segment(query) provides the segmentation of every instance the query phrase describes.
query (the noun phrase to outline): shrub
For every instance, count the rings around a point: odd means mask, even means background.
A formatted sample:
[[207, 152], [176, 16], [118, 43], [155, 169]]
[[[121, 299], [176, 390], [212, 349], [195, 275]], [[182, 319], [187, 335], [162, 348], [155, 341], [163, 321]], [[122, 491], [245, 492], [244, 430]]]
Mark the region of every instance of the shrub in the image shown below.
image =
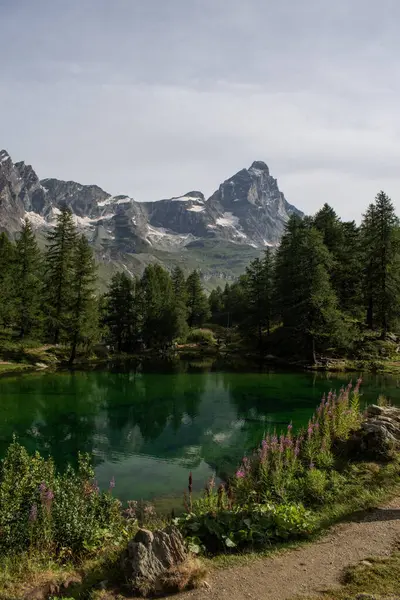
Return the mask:
[[175, 523], [189, 540], [189, 548], [193, 551], [199, 551], [203, 549], [211, 553], [227, 550], [242, 550], [250, 547], [259, 548], [269, 543], [298, 538], [309, 535], [315, 526], [311, 514], [300, 504], [275, 505], [271, 504], [258, 505], [249, 503], [246, 507], [236, 506], [232, 509], [222, 508], [216, 511], [207, 511], [198, 510], [175, 519]]
[[[276, 501], [321, 501], [323, 497], [323, 488], [328, 488], [330, 472], [335, 462], [335, 450], [341, 442], [347, 439], [352, 431], [360, 426], [362, 417], [359, 400], [360, 379], [353, 390], [351, 383], [337, 394], [332, 391], [323, 399], [309, 422], [306, 430], [293, 437], [291, 424], [278, 438], [276, 433], [266, 435], [257, 451], [249, 457], [245, 457], [236, 473], [233, 483], [236, 501], [243, 502], [252, 494], [255, 502]], [[312, 483], [312, 489], [308, 489], [308, 483]]]
[[17, 552], [29, 548], [46, 548], [65, 555], [91, 551], [95, 549], [122, 530], [122, 518], [119, 501], [113, 498], [111, 492], [101, 493], [93, 479], [94, 474], [88, 456], [80, 454], [77, 471], [69, 467], [64, 474], [57, 473], [52, 459], [44, 459], [38, 452], [31, 457], [26, 450], [14, 440], [1, 463], [0, 478], [0, 551], [5, 552]]
[[215, 345], [216, 341], [214, 335], [212, 331], [208, 329], [192, 329], [189, 333], [186, 340], [190, 343], [195, 343], [205, 345]]

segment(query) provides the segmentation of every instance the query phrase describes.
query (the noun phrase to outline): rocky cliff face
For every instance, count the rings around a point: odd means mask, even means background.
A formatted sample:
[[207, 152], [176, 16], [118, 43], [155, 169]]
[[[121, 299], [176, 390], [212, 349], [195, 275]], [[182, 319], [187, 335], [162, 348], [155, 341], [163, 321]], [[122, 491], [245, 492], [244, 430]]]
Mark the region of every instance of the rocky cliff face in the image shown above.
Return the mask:
[[287, 220], [292, 213], [303, 214], [288, 203], [278, 187], [277, 181], [272, 177], [266, 164], [259, 161], [253, 163], [249, 169], [244, 169], [220, 185], [219, 189], [207, 200], [200, 191], [191, 191], [179, 197], [140, 204], [126, 195], [113, 196], [95, 185], [82, 185], [72, 181], [45, 179], [40, 181], [32, 167], [22, 162], [14, 163], [6, 151], [2, 150], [0, 154], [0, 230], [13, 235], [20, 230], [22, 218], [29, 218], [37, 231], [44, 231], [54, 224], [57, 212], [64, 203], [71, 208], [77, 226], [87, 234], [95, 246], [101, 260], [112, 260], [115, 255], [123, 259], [124, 253], [137, 255], [180, 252], [192, 249], [211, 248], [214, 241], [220, 249], [227, 243], [231, 251], [245, 251], [244, 247], [257, 249], [278, 244]]

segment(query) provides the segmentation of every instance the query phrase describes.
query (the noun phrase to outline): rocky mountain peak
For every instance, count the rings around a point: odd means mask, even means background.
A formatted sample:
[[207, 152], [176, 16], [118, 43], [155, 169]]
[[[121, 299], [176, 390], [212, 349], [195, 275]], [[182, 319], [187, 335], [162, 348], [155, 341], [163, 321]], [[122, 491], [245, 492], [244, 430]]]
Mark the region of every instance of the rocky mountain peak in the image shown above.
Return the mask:
[[262, 161], [254, 161], [249, 169], [249, 172], [256, 175], [260, 175], [265, 174], [263, 175], [269, 176], [270, 174], [269, 169], [266, 163]]
[[4, 150], [0, 150], [0, 169], [5, 163], [9, 162], [12, 162], [10, 156], [7, 151], [3, 149]]

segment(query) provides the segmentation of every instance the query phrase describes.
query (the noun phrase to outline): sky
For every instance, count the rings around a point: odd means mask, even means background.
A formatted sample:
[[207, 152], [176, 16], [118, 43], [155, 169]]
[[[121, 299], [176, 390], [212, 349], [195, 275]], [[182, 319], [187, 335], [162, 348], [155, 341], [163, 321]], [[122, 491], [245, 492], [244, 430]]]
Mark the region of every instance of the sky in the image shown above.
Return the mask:
[[21, 160], [33, 165], [40, 178], [51, 177], [98, 185], [112, 194], [127, 194], [142, 202], [180, 195], [194, 189], [208, 196], [226, 179], [255, 160], [265, 160], [289, 202], [311, 215], [326, 201], [345, 219], [358, 219], [380, 189], [385, 190], [400, 209], [400, 38], [398, 34], [400, 7], [399, 0], [175, 0], [0, 0], [0, 148], [6, 148], [15, 162]]

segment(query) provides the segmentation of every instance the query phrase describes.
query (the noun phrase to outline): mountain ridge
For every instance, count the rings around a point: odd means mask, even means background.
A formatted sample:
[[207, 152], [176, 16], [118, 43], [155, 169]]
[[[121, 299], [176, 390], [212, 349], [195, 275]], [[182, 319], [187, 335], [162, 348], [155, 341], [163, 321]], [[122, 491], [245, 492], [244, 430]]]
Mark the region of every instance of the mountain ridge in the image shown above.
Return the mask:
[[[243, 169], [223, 182], [207, 200], [201, 191], [190, 191], [183, 195], [149, 202], [140, 202], [124, 194], [114, 196], [95, 184], [88, 185], [51, 178], [39, 179], [32, 166], [22, 161], [14, 163], [6, 150], [0, 150], [0, 230], [14, 237], [19, 230], [23, 219], [28, 217], [39, 236], [54, 224], [58, 212], [64, 203], [71, 209], [77, 227], [83, 231], [94, 245], [98, 260], [108, 262], [124, 260], [128, 254], [130, 263], [136, 257], [142, 263], [151, 260], [158, 260], [169, 268], [175, 259], [162, 254], [176, 255], [186, 264], [186, 254], [201, 253], [201, 248], [216, 249], [219, 263], [225, 245], [227, 250], [227, 259], [233, 254], [237, 255], [237, 262], [241, 263], [240, 254], [247, 256], [267, 246], [274, 246], [278, 244], [286, 223], [292, 213], [302, 216], [302, 212], [287, 201], [264, 161], [256, 161], [247, 169]], [[211, 264], [207, 267], [212, 273], [213, 268]]]

